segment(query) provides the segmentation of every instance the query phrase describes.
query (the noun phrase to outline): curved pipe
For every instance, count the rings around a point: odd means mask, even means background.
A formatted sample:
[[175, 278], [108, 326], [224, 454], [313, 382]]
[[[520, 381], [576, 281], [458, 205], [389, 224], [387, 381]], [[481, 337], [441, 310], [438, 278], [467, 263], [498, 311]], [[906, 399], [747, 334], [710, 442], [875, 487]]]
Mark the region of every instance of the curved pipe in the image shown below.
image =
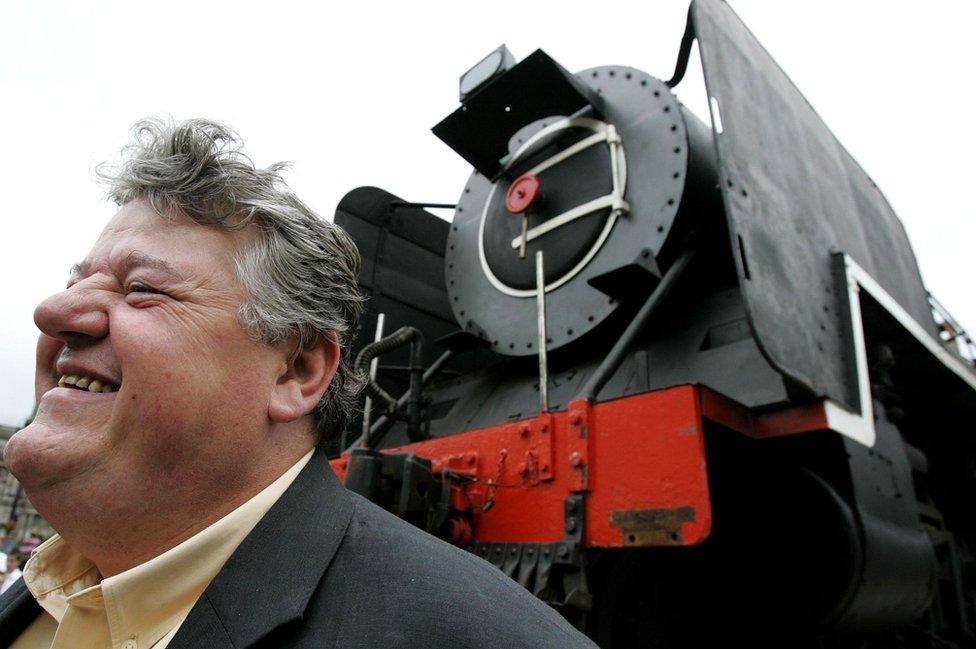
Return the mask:
[[[395, 420], [392, 416], [384, 414], [375, 421], [370, 428], [368, 435], [363, 435], [351, 444], [349, 448], [359, 445], [369, 448], [373, 448], [381, 442]], [[426, 386], [456, 354], [452, 351], [447, 349], [424, 373], [422, 379], [422, 385]], [[397, 401], [397, 409], [401, 408], [406, 404], [409, 397], [409, 392], [402, 395]]]
[[375, 401], [383, 403], [387, 412], [392, 412], [397, 407], [397, 400], [380, 387], [373, 377], [369, 377], [367, 370], [372, 359], [397, 349], [415, 340], [422, 344], [423, 335], [417, 328], [405, 326], [400, 328], [392, 334], [363, 347], [357, 355], [354, 364], [354, 371], [368, 375], [367, 381], [365, 385], [365, 390], [368, 396]]
[[[424, 336], [420, 330], [410, 326], [404, 326], [388, 336], [367, 345], [358, 353], [354, 365], [355, 371], [364, 373], [372, 359], [410, 343], [410, 362], [409, 366], [410, 382], [406, 403], [407, 436], [413, 441], [423, 439], [422, 423], [423, 389], [423, 346]], [[365, 389], [370, 398], [379, 403], [385, 404], [385, 413], [388, 418], [402, 417], [398, 401], [381, 388], [374, 378], [367, 374]]]

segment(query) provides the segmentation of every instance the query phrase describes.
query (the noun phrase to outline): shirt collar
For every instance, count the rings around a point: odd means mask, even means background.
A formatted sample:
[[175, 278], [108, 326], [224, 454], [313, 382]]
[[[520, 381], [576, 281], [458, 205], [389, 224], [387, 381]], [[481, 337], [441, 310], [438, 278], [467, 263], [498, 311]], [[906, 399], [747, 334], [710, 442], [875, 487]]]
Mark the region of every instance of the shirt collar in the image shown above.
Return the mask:
[[37, 547], [24, 569], [25, 582], [39, 604], [60, 623], [70, 605], [81, 608], [104, 607], [113, 647], [134, 636], [139, 638], [139, 646], [151, 646], [180, 623], [237, 547], [291, 484], [312, 456], [310, 451], [280, 477], [241, 506], [197, 534], [153, 559], [114, 576], [103, 579], [93, 563], [78, 553], [58, 535]]

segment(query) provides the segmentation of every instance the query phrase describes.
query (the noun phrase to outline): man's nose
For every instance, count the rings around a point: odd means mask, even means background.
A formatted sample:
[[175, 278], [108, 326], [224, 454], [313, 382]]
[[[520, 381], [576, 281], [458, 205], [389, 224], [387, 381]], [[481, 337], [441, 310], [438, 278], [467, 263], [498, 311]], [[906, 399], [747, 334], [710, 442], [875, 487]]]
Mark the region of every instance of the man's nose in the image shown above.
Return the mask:
[[109, 323], [106, 305], [100, 291], [84, 286], [79, 283], [44, 300], [35, 309], [34, 320], [39, 329], [47, 335], [70, 344], [82, 344], [103, 338], [108, 335]]

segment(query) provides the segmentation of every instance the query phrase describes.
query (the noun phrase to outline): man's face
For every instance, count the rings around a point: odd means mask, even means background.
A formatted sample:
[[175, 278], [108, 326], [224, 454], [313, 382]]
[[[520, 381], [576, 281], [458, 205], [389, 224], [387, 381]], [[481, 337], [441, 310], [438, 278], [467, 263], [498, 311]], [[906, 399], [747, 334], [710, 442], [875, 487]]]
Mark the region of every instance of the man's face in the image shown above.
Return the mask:
[[12, 554], [8, 554], [6, 562], [6, 570], [8, 573], [12, 571], [18, 567], [19, 561], [17, 557]]
[[30, 491], [70, 482], [125, 486], [137, 479], [148, 497], [173, 483], [199, 485], [200, 490], [241, 480], [242, 470], [267, 444], [269, 396], [287, 354], [251, 340], [237, 320], [244, 297], [234, 269], [234, 253], [251, 242], [252, 232], [230, 233], [198, 225], [179, 215], [170, 220], [158, 216], [144, 200], [127, 203], [109, 223], [85, 260], [73, 271], [67, 289], [40, 303], [34, 317], [42, 332], [37, 349], [36, 388], [38, 407], [34, 422], [13, 437], [7, 447], [8, 462]]

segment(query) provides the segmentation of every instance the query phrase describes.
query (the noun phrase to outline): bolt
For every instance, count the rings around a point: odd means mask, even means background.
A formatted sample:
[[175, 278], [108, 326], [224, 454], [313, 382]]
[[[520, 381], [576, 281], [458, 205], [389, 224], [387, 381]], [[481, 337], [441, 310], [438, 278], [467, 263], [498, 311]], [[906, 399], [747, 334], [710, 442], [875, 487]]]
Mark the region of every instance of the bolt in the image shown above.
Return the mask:
[[580, 454], [577, 452], [573, 452], [570, 457], [570, 462], [573, 467], [579, 467], [583, 463]]
[[473, 455], [469, 455], [467, 461], [468, 465], [470, 466], [474, 466], [476, 462], [476, 457]]
[[530, 429], [528, 425], [527, 424], [523, 424], [519, 429], [519, 433], [522, 438], [528, 438], [530, 433]]
[[549, 430], [549, 428], [547, 424], [543, 424], [541, 427], [541, 431], [546, 434]]
[[569, 552], [568, 548], [564, 545], [560, 545], [558, 551], [559, 557], [564, 558], [568, 556]]
[[582, 414], [578, 411], [572, 411], [569, 416], [569, 420], [572, 425], [579, 425], [582, 420]]
[[528, 468], [526, 463], [524, 462], [523, 462], [519, 464], [518, 469], [519, 474], [524, 475], [528, 473]]
[[541, 466], [541, 470], [544, 472], [549, 471], [549, 467], [550, 468], [548, 463], [543, 463]]
[[576, 529], [576, 518], [568, 518], [566, 524], [566, 528], [568, 532], [574, 532]]

